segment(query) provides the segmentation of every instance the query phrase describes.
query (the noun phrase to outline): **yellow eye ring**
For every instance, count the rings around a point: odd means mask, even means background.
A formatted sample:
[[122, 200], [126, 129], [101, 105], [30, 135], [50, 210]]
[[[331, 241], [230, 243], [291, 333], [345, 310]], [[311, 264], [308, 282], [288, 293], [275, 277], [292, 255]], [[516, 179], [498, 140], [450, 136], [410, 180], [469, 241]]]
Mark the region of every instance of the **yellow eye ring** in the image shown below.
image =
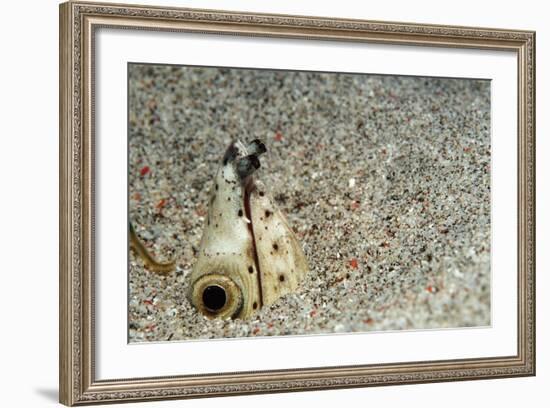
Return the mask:
[[214, 273], [210, 273], [202, 276], [193, 283], [191, 287], [191, 300], [194, 306], [206, 316], [210, 318], [233, 318], [237, 316], [242, 309], [243, 301], [243, 295], [239, 286], [230, 278], [224, 275]]

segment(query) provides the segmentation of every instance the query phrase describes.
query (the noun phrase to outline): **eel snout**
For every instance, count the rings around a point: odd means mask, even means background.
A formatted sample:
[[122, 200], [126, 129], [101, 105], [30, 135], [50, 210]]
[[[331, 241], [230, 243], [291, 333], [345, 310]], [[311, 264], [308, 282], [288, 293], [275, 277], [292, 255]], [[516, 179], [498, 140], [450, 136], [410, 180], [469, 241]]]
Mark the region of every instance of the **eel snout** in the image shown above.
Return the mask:
[[256, 139], [245, 146], [240, 141], [233, 142], [227, 149], [223, 158], [223, 166], [234, 164], [235, 168], [236, 174], [240, 179], [241, 181], [245, 181], [247, 177], [251, 176], [260, 166], [259, 156], [267, 151], [266, 146], [258, 139]]

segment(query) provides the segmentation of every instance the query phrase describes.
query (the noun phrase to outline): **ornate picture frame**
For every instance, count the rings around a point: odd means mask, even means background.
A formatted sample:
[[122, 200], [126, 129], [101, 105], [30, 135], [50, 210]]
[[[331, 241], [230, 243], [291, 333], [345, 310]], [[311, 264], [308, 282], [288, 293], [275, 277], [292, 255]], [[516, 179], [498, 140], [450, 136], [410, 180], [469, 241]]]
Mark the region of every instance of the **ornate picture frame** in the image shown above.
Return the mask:
[[[156, 400], [289, 391], [298, 391], [355, 387], [527, 376], [535, 375], [535, 32], [525, 31], [354, 20], [126, 5], [111, 5], [71, 1], [60, 5], [60, 304], [60, 401], [65, 405]], [[193, 33], [363, 43], [403, 46], [426, 46], [455, 49], [497, 50], [511, 52], [517, 56], [517, 192], [517, 266], [517, 354], [502, 356], [379, 364], [364, 364], [221, 373], [105, 379], [96, 379], [95, 316], [95, 196], [97, 188], [95, 177], [95, 102], [94, 73], [95, 32], [106, 27], [113, 29]]]

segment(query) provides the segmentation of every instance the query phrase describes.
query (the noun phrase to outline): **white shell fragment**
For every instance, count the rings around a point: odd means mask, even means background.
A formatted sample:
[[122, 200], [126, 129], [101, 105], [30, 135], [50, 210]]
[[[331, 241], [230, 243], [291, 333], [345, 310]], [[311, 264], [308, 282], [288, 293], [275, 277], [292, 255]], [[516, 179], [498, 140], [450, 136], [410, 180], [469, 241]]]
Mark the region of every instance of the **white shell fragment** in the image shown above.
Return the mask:
[[277, 207], [263, 184], [253, 179], [253, 173], [261, 166], [258, 157], [267, 150], [261, 141], [255, 140], [246, 146], [237, 140], [228, 147], [214, 181], [209, 200], [209, 208], [197, 259], [190, 277], [191, 281], [189, 297], [192, 303], [201, 313], [211, 318], [247, 318], [263, 306], [271, 304], [284, 294], [294, 291], [308, 271], [307, 261], [301, 247], [284, 216]]

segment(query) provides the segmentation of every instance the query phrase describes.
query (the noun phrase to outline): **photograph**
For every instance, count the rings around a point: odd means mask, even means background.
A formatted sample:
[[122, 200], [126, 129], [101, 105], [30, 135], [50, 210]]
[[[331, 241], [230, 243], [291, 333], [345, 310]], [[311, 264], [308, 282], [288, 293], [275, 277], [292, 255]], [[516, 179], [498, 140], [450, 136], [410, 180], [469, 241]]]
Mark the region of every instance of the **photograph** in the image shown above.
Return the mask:
[[300, 71], [229, 67], [127, 63], [128, 118], [128, 339], [129, 343], [416, 330], [491, 327], [491, 79], [407, 76], [359, 73]]
[[550, 386], [550, 323], [544, 312], [550, 309], [550, 250], [550, 189], [544, 175], [550, 173], [550, 98], [545, 74], [550, 66], [550, 16], [544, 2], [527, 0], [520, 3], [415, 1], [211, 0], [30, 0], [3, 4], [1, 90], [2, 246], [2, 402], [3, 407], [246, 408], [339, 408], [359, 406], [413, 408], [535, 408], [547, 406]]

